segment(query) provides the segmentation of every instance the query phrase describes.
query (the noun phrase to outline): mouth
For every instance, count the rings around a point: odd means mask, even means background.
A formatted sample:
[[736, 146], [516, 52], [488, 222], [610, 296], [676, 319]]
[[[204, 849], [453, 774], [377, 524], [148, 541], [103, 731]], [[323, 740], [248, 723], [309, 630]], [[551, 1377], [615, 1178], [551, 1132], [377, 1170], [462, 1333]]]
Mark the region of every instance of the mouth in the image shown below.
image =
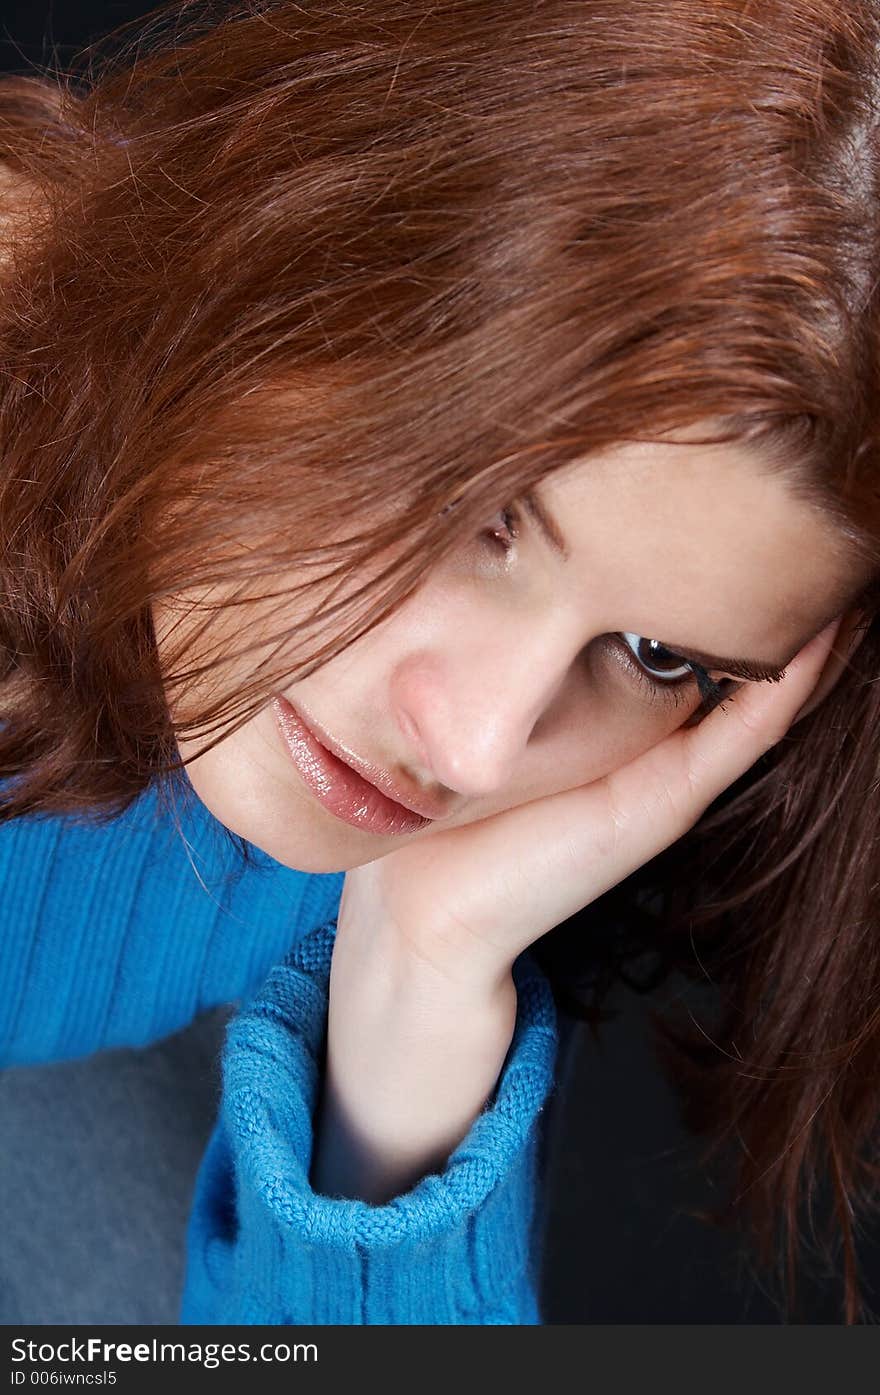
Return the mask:
[[343, 822], [379, 834], [398, 835], [415, 831], [442, 817], [445, 811], [432, 806], [426, 798], [417, 800], [400, 790], [388, 773], [374, 767], [338, 742], [280, 694], [272, 700], [273, 713], [286, 750], [306, 787], [325, 809]]

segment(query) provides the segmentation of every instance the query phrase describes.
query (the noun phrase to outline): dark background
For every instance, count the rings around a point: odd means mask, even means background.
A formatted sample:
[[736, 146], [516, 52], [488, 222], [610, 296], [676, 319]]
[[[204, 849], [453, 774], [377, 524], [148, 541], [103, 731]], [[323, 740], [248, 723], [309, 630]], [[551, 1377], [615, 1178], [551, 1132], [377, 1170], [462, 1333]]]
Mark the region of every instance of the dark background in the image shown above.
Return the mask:
[[135, 0], [0, 0], [0, 63], [3, 71], [27, 71], [30, 64], [68, 62], [76, 51], [126, 22], [148, 14], [156, 6], [152, 3], [139, 3]]
[[[735, 1236], [704, 1224], [689, 1212], [718, 1201], [700, 1163], [698, 1148], [679, 1125], [676, 1103], [654, 1059], [649, 1037], [648, 1010], [657, 1005], [658, 994], [640, 996], [620, 986], [612, 992], [609, 1005], [616, 1015], [603, 1028], [598, 1045], [582, 1025], [565, 1018], [558, 1084], [548, 1108], [547, 1196], [549, 1207], [542, 1299], [547, 1323], [780, 1323], [780, 1312]], [[127, 20], [147, 15], [154, 5], [123, 0], [29, 0], [28, 5], [0, 0], [0, 70], [24, 72], [46, 62], [65, 66], [77, 50]], [[801, 1322], [840, 1322], [840, 1286], [831, 1275], [816, 1272], [804, 1283]], [[168, 1064], [176, 1059], [174, 1042], [151, 1060], [153, 1096], [158, 1062], [170, 1110], [182, 1099]], [[864, 1260], [869, 1276], [880, 1273], [879, 1246], [866, 1244]], [[80, 1066], [71, 1068], [71, 1085], [88, 1091], [90, 1078]], [[130, 1064], [129, 1094], [137, 1089], [134, 1059]], [[157, 1104], [156, 1118], [168, 1116]], [[210, 1127], [207, 1114], [200, 1127]]]

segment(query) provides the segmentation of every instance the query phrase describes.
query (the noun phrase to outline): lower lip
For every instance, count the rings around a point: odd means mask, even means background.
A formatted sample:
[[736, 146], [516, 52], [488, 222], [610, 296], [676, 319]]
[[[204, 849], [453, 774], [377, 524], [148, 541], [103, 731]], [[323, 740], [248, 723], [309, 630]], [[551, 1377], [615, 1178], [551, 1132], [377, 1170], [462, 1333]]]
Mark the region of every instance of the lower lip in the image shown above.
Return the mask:
[[413, 832], [428, 825], [431, 820], [417, 814], [386, 796], [323, 746], [305, 725], [289, 702], [278, 696], [272, 704], [277, 724], [289, 754], [302, 779], [321, 805], [341, 821], [368, 831], [385, 835], [396, 835]]

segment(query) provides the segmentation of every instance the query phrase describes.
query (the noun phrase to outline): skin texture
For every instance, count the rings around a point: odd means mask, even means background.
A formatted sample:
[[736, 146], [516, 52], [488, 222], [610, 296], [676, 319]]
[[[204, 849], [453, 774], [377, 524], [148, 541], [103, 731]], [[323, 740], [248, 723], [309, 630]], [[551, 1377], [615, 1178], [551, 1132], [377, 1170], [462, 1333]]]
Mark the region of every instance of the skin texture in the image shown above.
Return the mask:
[[[511, 552], [486, 536], [465, 542], [394, 615], [309, 677], [282, 689], [286, 697], [349, 748], [407, 785], [444, 799], [447, 817], [411, 834], [383, 836], [342, 823], [316, 802], [291, 763], [269, 705], [243, 728], [195, 760], [204, 739], [178, 743], [196, 793], [218, 819], [281, 862], [306, 871], [345, 871], [444, 831], [603, 777], [662, 740], [695, 712], [701, 700], [695, 681], [663, 688], [640, 682], [630, 648], [612, 636], [623, 630], [677, 645], [783, 664], [841, 610], [865, 578], [830, 525], [744, 449], [664, 444], [626, 446], [544, 480], [539, 495], [562, 527], [571, 551], [567, 562], [551, 550], [526, 514]], [[845, 664], [857, 611], [848, 612], [812, 702], [824, 697]], [[155, 607], [159, 646], [168, 616]]]

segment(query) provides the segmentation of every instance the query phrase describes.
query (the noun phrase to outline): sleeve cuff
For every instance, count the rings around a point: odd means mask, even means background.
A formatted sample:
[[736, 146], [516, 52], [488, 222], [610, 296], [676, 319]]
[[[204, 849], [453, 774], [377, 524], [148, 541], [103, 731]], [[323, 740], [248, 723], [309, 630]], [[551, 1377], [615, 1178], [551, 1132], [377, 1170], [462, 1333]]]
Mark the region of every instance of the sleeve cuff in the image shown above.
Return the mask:
[[200, 1171], [190, 1224], [188, 1267], [181, 1321], [187, 1323], [380, 1324], [437, 1324], [541, 1323], [536, 1294], [540, 1237], [536, 1234], [541, 1138], [537, 1122], [552, 1088], [558, 1043], [557, 1018], [550, 984], [527, 951], [514, 962], [518, 1012], [513, 1037], [492, 1097], [440, 1172], [426, 1175], [413, 1188], [382, 1205], [321, 1195], [312, 1190], [309, 1178], [326, 1031], [330, 965], [336, 926], [333, 920], [306, 935], [229, 1025], [223, 1056], [223, 1096], [220, 1115]]

